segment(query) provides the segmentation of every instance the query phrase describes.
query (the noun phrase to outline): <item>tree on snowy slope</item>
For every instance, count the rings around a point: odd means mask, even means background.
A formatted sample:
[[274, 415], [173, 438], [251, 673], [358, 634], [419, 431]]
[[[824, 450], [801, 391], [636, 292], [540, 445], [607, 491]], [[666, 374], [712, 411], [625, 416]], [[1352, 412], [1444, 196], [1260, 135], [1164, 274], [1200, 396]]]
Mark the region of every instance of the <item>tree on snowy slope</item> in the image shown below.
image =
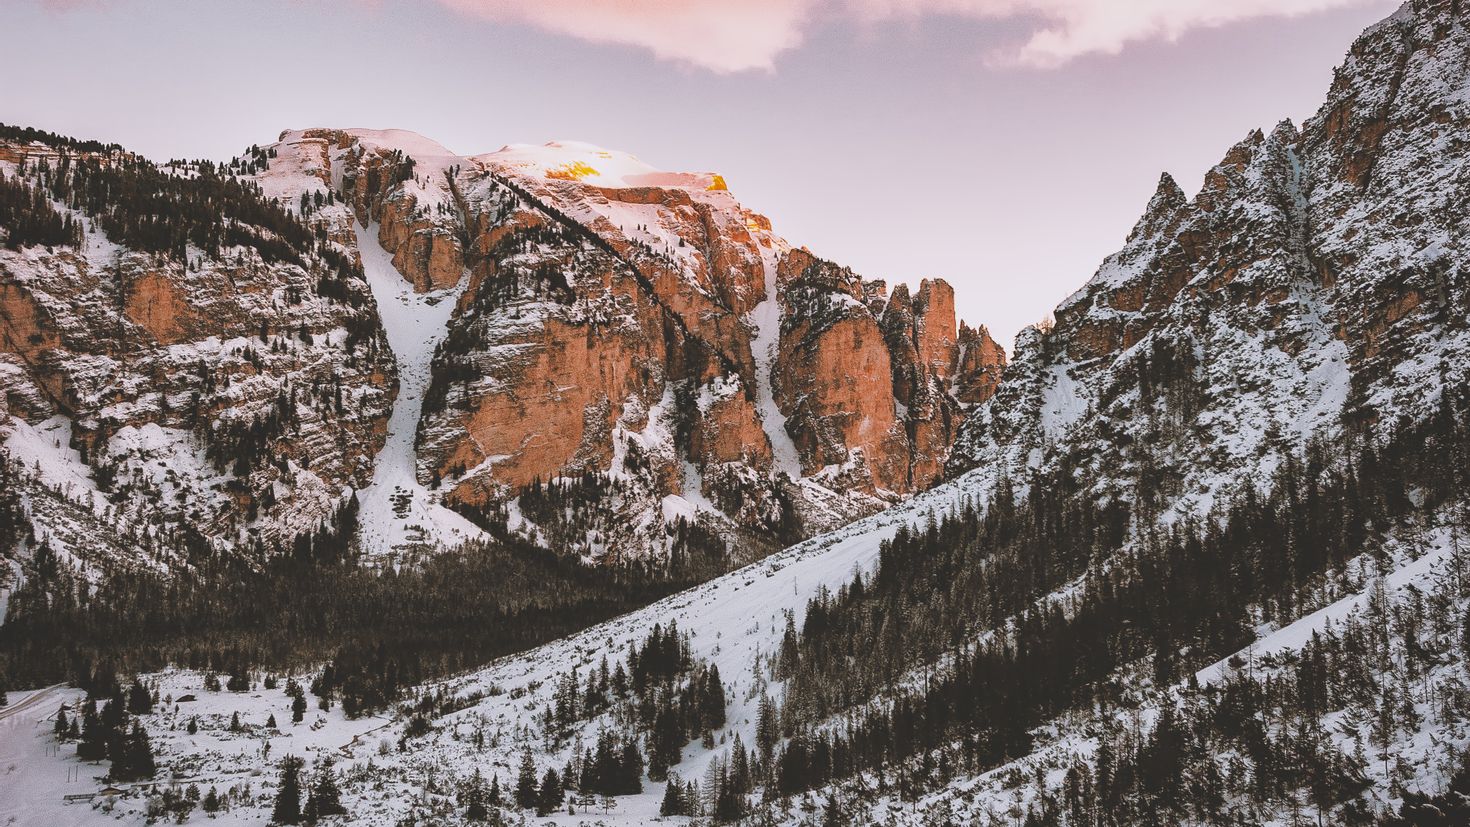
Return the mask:
[[547, 768], [536, 794], [535, 807], [538, 815], [544, 816], [559, 809], [565, 799], [565, 789], [559, 775], [554, 768]]
[[288, 755], [282, 761], [277, 795], [273, 806], [271, 819], [274, 824], [293, 825], [301, 822], [301, 770], [304, 763], [302, 759]]
[[153, 777], [156, 771], [155, 761], [150, 740], [148, 736], [139, 723], [134, 722], [131, 731], [124, 737], [120, 736], [114, 739], [108, 750], [112, 761], [109, 777], [115, 782], [130, 782]]
[[313, 823], [320, 818], [348, 814], [340, 799], [340, 791], [330, 761], [322, 763], [313, 781], [303, 813], [303, 818], [309, 823]]
[[538, 783], [536, 775], [536, 767], [528, 748], [522, 754], [515, 791], [515, 804], [521, 809], [533, 809], [536, 805], [538, 798]]

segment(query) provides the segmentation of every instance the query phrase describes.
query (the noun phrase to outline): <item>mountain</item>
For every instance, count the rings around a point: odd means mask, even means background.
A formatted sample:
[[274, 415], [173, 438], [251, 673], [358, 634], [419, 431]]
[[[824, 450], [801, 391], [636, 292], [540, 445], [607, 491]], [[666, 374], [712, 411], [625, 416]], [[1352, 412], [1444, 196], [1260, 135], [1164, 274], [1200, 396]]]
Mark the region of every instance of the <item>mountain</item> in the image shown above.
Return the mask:
[[[559, 358], [542, 350], [548, 325], [592, 325], [556, 298], [604, 284], [603, 301], [631, 309], [596, 324], [626, 325], [656, 314], [664, 335], [694, 353], [677, 371], [725, 359], [735, 366], [722, 375], [754, 390], [726, 395], [708, 381], [695, 389], [700, 437], [675, 423], [673, 445], [703, 443], [708, 423], [746, 406], [768, 434], [764, 383], [787, 424], [759, 453], [728, 462], [743, 480], [781, 466], [794, 451], [806, 478], [832, 472], [866, 497], [921, 488], [942, 467], [945, 479], [890, 507], [578, 633], [485, 664], [427, 668], [402, 642], [341, 650], [329, 664], [284, 667], [199, 652], [182, 666], [143, 676], [142, 693], [176, 700], [138, 714], [161, 767], [221, 791], [233, 815], [263, 817], [295, 765], [259, 755], [261, 737], [314, 758], [311, 788], [339, 798], [357, 824], [537, 817], [643, 823], [697, 817], [774, 824], [1296, 825], [1463, 825], [1470, 801], [1470, 15], [1457, 0], [1414, 0], [1358, 38], [1336, 74], [1322, 109], [1301, 127], [1251, 132], [1207, 175], [1193, 198], [1166, 176], [1121, 250], [1060, 304], [1053, 322], [1023, 331], [1009, 365], [980, 333], [948, 332], [945, 289], [888, 294], [751, 228], [754, 255], [702, 253], [704, 260], [764, 265], [779, 250], [775, 280], [731, 277], [699, 289], [658, 269], [709, 247], [640, 229], [679, 216], [708, 227], [724, 198], [714, 177], [678, 178], [679, 186], [620, 155], [578, 146], [509, 148], [481, 159], [452, 160], [401, 136], [288, 136], [265, 152], [289, 159], [291, 141], [342, 153], [342, 183], [376, 179], [428, 190], [422, 171], [438, 162], [452, 205], [420, 209], [347, 199], [338, 231], [426, 240], [381, 244], [400, 280], [364, 251], [365, 284], [417, 315], [460, 290], [442, 344], [390, 342], [401, 334], [393, 301], [378, 299], [391, 352], [431, 354], [409, 489], [416, 483], [507, 536], [555, 535], [537, 514], [539, 496], [566, 513], [589, 499], [567, 483], [501, 505], [487, 494], [502, 466], [522, 468], [529, 454], [495, 448], [455, 454], [503, 386], [480, 379], [529, 350], [517, 367]], [[509, 223], [535, 243], [503, 241], [506, 292], [484, 298], [489, 274], [476, 281], [475, 244], [452, 241], [454, 213], [493, 190], [506, 217], [483, 205], [478, 214]], [[793, 371], [858, 375], [893, 393], [893, 421], [905, 427], [869, 432], [822, 404], [832, 383], [788, 378]], [[611, 468], [661, 468], [659, 419], [612, 418]], [[23, 722], [59, 700], [122, 698], [115, 672], [91, 668], [76, 684], [16, 699]], [[55, 781], [0, 790], [0, 812], [55, 812]], [[110, 806], [112, 816], [144, 817], [188, 801], [186, 791], [139, 792]], [[0, 756], [25, 769], [69, 760], [44, 736]], [[963, 412], [953, 450], [914, 454], [924, 435], [945, 434], [943, 410]], [[862, 462], [839, 463], [821, 453], [834, 435], [863, 442]], [[746, 317], [748, 364], [713, 331]], [[285, 722], [309, 682], [321, 708], [310, 721]], [[755, 285], [780, 287], [778, 338]], [[347, 176], [363, 142], [397, 141]], [[434, 276], [434, 250], [459, 250], [465, 261]], [[572, 247], [562, 232], [592, 226], [603, 241]], [[59, 453], [40, 431], [16, 444]], [[338, 182], [337, 161], [302, 167]], [[700, 491], [722, 477], [703, 456]], [[62, 219], [26, 232], [65, 237]], [[239, 692], [220, 691], [214, 670], [229, 672]], [[84, 484], [56, 475], [45, 492]]]
[[1225, 492], [1262, 479], [1313, 438], [1342, 433], [1380, 436], [1429, 416], [1467, 359], [1462, 198], [1465, 187], [1463, 69], [1454, 63], [1464, 24], [1455, 5], [1412, 3], [1361, 36], [1336, 74], [1323, 107], [1299, 130], [1285, 121], [1268, 133], [1254, 130], [1209, 171], [1193, 200], [1166, 174], [1122, 249], [1108, 258], [1090, 282], [1056, 307], [1054, 326], [1022, 332], [1010, 372], [997, 396], [965, 424], [949, 471], [1003, 467], [1015, 475], [1065, 459], [1079, 466], [1098, 496], [1131, 498], [1155, 511], [1204, 514]]
[[[348, 793], [355, 811], [389, 820], [461, 813], [446, 791], [511, 790], [519, 767], [569, 773], [603, 790], [603, 746], [616, 736], [638, 744], [654, 775], [614, 801], [616, 818], [649, 821], [662, 809], [758, 823], [1002, 824], [1457, 824], [1468, 783], [1466, 644], [1470, 442], [1466, 174], [1470, 152], [1470, 20], [1452, 0], [1417, 0], [1360, 36], [1336, 76], [1322, 110], [1303, 126], [1249, 132], [1189, 199], [1167, 176], [1123, 247], [1044, 325], [1026, 331], [994, 394], [968, 415], [947, 465], [950, 479], [896, 506], [605, 624], [439, 683], [385, 731], [412, 748], [378, 755]], [[396, 784], [428, 774], [443, 785], [444, 799], [410, 798]], [[720, 676], [717, 716], [702, 710], [712, 674]], [[572, 802], [579, 813], [608, 811], [595, 797]]]
[[510, 535], [590, 563], [645, 560], [715, 572], [881, 508], [936, 481], [964, 413], [992, 393], [1006, 356], [986, 332], [955, 323], [952, 289], [940, 280], [888, 291], [773, 235], [769, 221], [741, 207], [717, 174], [663, 173], [629, 155], [573, 143], [507, 147], [481, 156], [460, 156], [413, 132], [318, 129], [290, 132], [227, 163], [151, 162], [117, 147], [8, 127], [0, 139], [8, 209], [0, 261], [0, 334], [6, 446], [24, 494], [28, 534], [87, 566], [114, 559], [167, 569], [222, 551], [259, 563], [307, 538], [382, 561]]

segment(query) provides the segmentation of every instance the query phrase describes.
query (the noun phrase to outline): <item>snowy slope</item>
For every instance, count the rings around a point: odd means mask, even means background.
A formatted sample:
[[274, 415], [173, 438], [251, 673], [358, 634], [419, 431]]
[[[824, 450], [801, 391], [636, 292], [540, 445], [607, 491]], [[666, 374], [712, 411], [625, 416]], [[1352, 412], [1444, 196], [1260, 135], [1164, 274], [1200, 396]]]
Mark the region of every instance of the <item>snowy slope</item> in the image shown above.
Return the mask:
[[764, 299], [749, 313], [748, 322], [756, 332], [750, 344], [755, 359], [757, 400], [763, 428], [770, 442], [775, 462], [775, 469], [795, 480], [803, 476], [799, 453], [793, 443], [786, 425], [786, 417], [775, 401], [772, 380], [772, 372], [779, 351], [781, 322], [781, 306], [778, 290], [777, 251], [764, 244], [760, 253], [765, 292]]
[[[724, 754], [736, 732], [747, 745], [754, 743], [756, 711], [762, 689], [779, 696], [779, 687], [767, 687], [761, 660], [776, 653], [789, 611], [799, 627], [808, 599], [821, 588], [834, 589], [850, 580], [855, 570], [869, 571], [876, 562], [880, 546], [903, 525], [921, 526], [932, 516], [954, 510], [968, 500], [984, 500], [995, 480], [983, 470], [918, 495], [897, 507], [796, 546], [703, 585], [565, 639], [496, 662], [486, 668], [441, 684], [458, 696], [487, 695], [464, 709], [434, 721], [438, 731], [417, 741], [412, 753], [371, 758], [375, 766], [390, 779], [457, 766], [467, 776], [476, 765], [487, 775], [498, 772], [505, 785], [524, 747], [532, 748], [541, 769], [563, 766], [571, 752], [594, 740], [600, 726], [617, 725], [603, 719], [583, 723], [567, 749], [546, 753], [535, 713], [550, 701], [558, 679], [575, 665], [585, 674], [606, 653], [611, 661], [625, 654], [629, 644], [644, 639], [655, 624], [675, 623], [690, 636], [692, 654], [717, 666], [726, 682], [729, 726], [717, 735], [717, 747], [709, 752], [693, 741], [685, 750], [685, 760], [673, 770], [685, 779], [700, 779], [710, 759]], [[656, 818], [662, 786], [645, 780], [645, 795], [620, 798], [617, 811], [607, 818], [611, 823], [640, 824]], [[350, 793], [361, 797], [354, 811], [373, 813], [362, 823], [391, 825], [404, 811], [402, 798], [358, 787]], [[482, 753], [460, 736], [474, 729], [485, 729], [488, 746]], [[385, 730], [385, 737], [395, 737], [401, 730], [401, 721]], [[578, 819], [557, 817], [558, 823], [578, 824]], [[353, 754], [358, 762], [368, 757], [364, 750]]]

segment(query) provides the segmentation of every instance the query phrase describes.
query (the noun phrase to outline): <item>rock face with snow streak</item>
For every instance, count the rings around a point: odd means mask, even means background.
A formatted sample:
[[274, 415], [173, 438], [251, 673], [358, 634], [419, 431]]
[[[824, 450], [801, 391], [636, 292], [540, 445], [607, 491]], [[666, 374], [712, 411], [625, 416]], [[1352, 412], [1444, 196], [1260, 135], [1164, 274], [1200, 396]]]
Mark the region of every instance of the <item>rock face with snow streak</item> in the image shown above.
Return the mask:
[[[444, 487], [446, 501], [484, 510], [512, 503], [529, 484], [590, 474], [617, 482], [619, 494], [576, 518], [597, 525], [597, 535], [577, 544], [585, 555], [666, 544], [675, 521], [691, 518], [730, 528], [759, 547], [840, 524], [928, 485], [934, 475], [911, 466], [945, 456], [953, 437], [951, 376], [958, 364], [952, 299], [929, 310], [936, 345], [925, 343], [924, 380], [944, 401], [901, 418], [900, 390], [877, 314], [862, 303], [854, 276], [825, 280], [837, 268], [783, 242], [763, 217], [740, 206], [718, 175], [661, 173], [632, 157], [578, 143], [514, 147], [464, 160], [458, 184], [470, 281], [435, 367], [420, 442], [421, 472]], [[505, 515], [511, 528], [535, 536], [566, 536], [568, 526], [545, 526], [518, 506]], [[910, 420], [943, 419], [942, 430], [917, 449], [904, 430]], [[950, 295], [942, 281], [927, 290]]]
[[1220, 493], [1243, 481], [1265, 479], [1283, 456], [1325, 429], [1391, 427], [1399, 418], [1420, 418], [1438, 402], [1427, 390], [1470, 361], [1470, 279], [1466, 203], [1470, 196], [1469, 25], [1455, 2], [1417, 0], [1361, 35], [1336, 75], [1323, 108], [1299, 130], [1286, 122], [1267, 133], [1253, 131], [1210, 170], [1193, 200], [1166, 174], [1123, 248], [1106, 260], [1091, 281], [1056, 309], [1054, 326], [1022, 332], [1012, 364], [996, 394], [968, 420], [949, 466], [952, 473], [979, 466], [1004, 467], [1017, 476], [1040, 464], [1067, 460], [1098, 493], [1147, 501], [1172, 500], [1181, 511], [1206, 511]]
[[[660, 172], [628, 155], [572, 143], [512, 147], [480, 156], [461, 156], [424, 137], [399, 130], [291, 130], [227, 167], [311, 230], [294, 266], [249, 251], [173, 262], [129, 249], [89, 224], [83, 249], [0, 251], [0, 332], [10, 433], [43, 441], [65, 431], [81, 480], [102, 468], [99, 492], [115, 498], [141, 532], [200, 534], [187, 542], [259, 553], [320, 525], [355, 492], [362, 506], [361, 545], [371, 555], [446, 544], [505, 530], [591, 560], [669, 553], [681, 522], [727, 537], [725, 557], [741, 560], [869, 513], [934, 482], [963, 411], [987, 397], [1006, 356], [987, 334], [956, 326], [951, 289], [941, 281], [926, 281], [913, 299], [819, 259], [774, 235], [769, 221], [738, 204], [719, 175]], [[553, 481], [587, 490], [574, 514], [539, 508], [523, 495]], [[56, 146], [0, 141], [0, 164], [59, 159]], [[240, 465], [227, 457], [244, 438], [275, 461]], [[147, 507], [162, 501], [162, 530], [148, 529]], [[290, 422], [262, 437], [252, 426], [282, 419]]]
[[[185, 258], [160, 255], [114, 243], [92, 218], [83, 218], [80, 246], [0, 248], [0, 390], [6, 399], [0, 441], [27, 465], [22, 483], [32, 488], [35, 536], [84, 561], [130, 560], [182, 564], [213, 546], [249, 553], [288, 542], [329, 518], [349, 488], [367, 481], [392, 397], [392, 368], [366, 287], [319, 254], [309, 237], [279, 241], [286, 251], [249, 243], [227, 245], [213, 258], [190, 245]], [[0, 166], [7, 178], [61, 160], [56, 146], [18, 141], [7, 144]], [[70, 152], [73, 162], [88, 157], [105, 165], [143, 163], [120, 150]], [[60, 478], [73, 496], [45, 489]], [[183, 164], [169, 174], [191, 176], [198, 168]]]

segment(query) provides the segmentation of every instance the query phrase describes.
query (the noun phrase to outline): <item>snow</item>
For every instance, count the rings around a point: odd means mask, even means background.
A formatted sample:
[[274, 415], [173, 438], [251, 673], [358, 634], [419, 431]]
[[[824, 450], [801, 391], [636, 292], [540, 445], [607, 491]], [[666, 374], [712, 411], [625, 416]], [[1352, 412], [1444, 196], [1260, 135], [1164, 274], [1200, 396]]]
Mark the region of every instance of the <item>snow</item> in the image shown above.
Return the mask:
[[[703, 494], [703, 479], [701, 470], [696, 464], [686, 459], [683, 463], [683, 473], [682, 477], [683, 485], [682, 496], [676, 498], [687, 504], [691, 510], [703, 510], [719, 514], [718, 508]], [[665, 497], [664, 508], [666, 515], [670, 507], [669, 498]]]
[[399, 373], [399, 389], [389, 421], [387, 439], [377, 457], [371, 484], [360, 492], [360, 538], [364, 554], [386, 555], [412, 541], [426, 539], [448, 546], [485, 536], [478, 527], [438, 502], [436, 495], [418, 481], [415, 441], [435, 350], [447, 334], [447, 324], [466, 285], [464, 278], [453, 288], [420, 294], [397, 272], [388, 253], [377, 243], [377, 226], [355, 226], [365, 274], [373, 294]]
[[708, 174], [664, 172], [625, 152], [610, 150], [588, 143], [575, 141], [551, 141], [539, 146], [528, 144], [508, 144], [496, 152], [475, 156], [474, 160], [522, 175], [574, 181], [606, 188], [647, 187], [676, 187], [696, 189], [723, 189], [723, 182], [716, 176]]
[[[306, 759], [308, 768], [322, 758], [339, 759], [352, 748], [378, 745], [372, 734], [387, 722], [381, 717], [346, 718], [338, 706], [325, 712], [312, 705], [301, 723], [293, 723], [284, 678], [276, 689], [256, 688], [248, 692], [204, 691], [204, 675], [191, 671], [170, 671], [152, 677], [163, 700], [193, 694], [197, 700], [162, 703], [142, 719], [163, 772], [156, 780], [185, 787], [195, 783], [203, 791], [249, 785], [260, 807], [268, 807], [270, 798], [264, 782], [274, 780], [279, 759], [288, 753]], [[57, 709], [63, 702], [75, 710], [85, 697], [82, 691], [59, 685], [27, 693], [10, 693], [10, 704], [0, 712], [0, 824], [64, 826], [108, 822], [120, 816], [132, 824], [144, 822], [145, 801], [135, 790], [147, 785], [119, 785], [129, 791], [112, 802], [65, 802], [64, 795], [95, 793], [104, 786], [109, 764], [77, 761], [74, 743], [58, 747], [51, 729]], [[262, 824], [261, 811], [243, 808], [217, 814], [209, 824]], [[237, 712], [246, 731], [228, 732], [229, 719]], [[274, 714], [278, 728], [269, 731], [264, 724]], [[189, 720], [197, 721], [197, 733], [186, 732]], [[204, 814], [196, 810], [192, 822], [205, 821]]]
[[[690, 636], [693, 655], [718, 666], [727, 686], [729, 727], [716, 735], [718, 746], [707, 751], [694, 741], [684, 750], [685, 760], [673, 769], [684, 779], [701, 779], [710, 760], [726, 753], [735, 734], [752, 745], [761, 690], [779, 693], [753, 674], [752, 665], [778, 648], [786, 611], [793, 613], [799, 626], [808, 598], [820, 588], [834, 589], [850, 581], [854, 570], [873, 568], [881, 545], [903, 525], [921, 526], [931, 514], [955, 509], [968, 498], [983, 498], [994, 480], [989, 471], [979, 470], [919, 495], [902, 505], [803, 543], [693, 589], [572, 636], [499, 661], [446, 684], [451, 694], [487, 693], [473, 705], [434, 721], [439, 730], [423, 739], [410, 754], [376, 757], [377, 765], [414, 772], [427, 767], [457, 767], [468, 775], [476, 765], [487, 774], [498, 771], [504, 784], [524, 745], [529, 746], [541, 765], [561, 767], [569, 755], [568, 747], [548, 753], [541, 738], [523, 729], [554, 690], [558, 678], [570, 667], [595, 665], [605, 652], [614, 661], [630, 642], [644, 638], [655, 623], [667, 625], [672, 619]], [[646, 783], [644, 795], [619, 798], [618, 809], [604, 819], [612, 823], [644, 824], [655, 818], [663, 785]], [[482, 754], [452, 734], [457, 725], [484, 726], [490, 744]], [[616, 723], [600, 720], [586, 723], [571, 744], [594, 738], [599, 727]], [[385, 800], [373, 807], [383, 825], [393, 823], [395, 801]], [[687, 513], [687, 496], [664, 498], [666, 514]], [[579, 823], [577, 818], [563, 816], [567, 823]]]
[[[0, 824], [45, 825], [57, 827], [98, 822], [99, 816], [86, 804], [65, 804], [62, 796], [73, 793], [92, 792], [104, 786], [100, 779], [107, 771], [106, 764], [82, 764], [64, 753], [59, 758], [51, 727], [52, 719], [60, 702], [73, 702], [82, 695], [78, 691], [56, 686], [33, 691], [8, 693], [8, 706], [0, 708]], [[79, 771], [76, 781], [70, 780]]]
[[[613, 454], [608, 473], [610, 479], [632, 480], [636, 475], [625, 468], [628, 445], [636, 443], [646, 456], [670, 456], [675, 452], [674, 439], [670, 424], [675, 403], [673, 385], [668, 384], [658, 402], [647, 409], [636, 395], [628, 400], [613, 431], [612, 440]], [[640, 419], [644, 421], [643, 429], [637, 431], [631, 430], [627, 423]]]
[[755, 335], [750, 342], [755, 363], [757, 407], [762, 424], [771, 446], [775, 469], [796, 480], [802, 476], [800, 456], [787, 430], [787, 419], [775, 401], [772, 383], [772, 370], [778, 354], [781, 320], [781, 308], [778, 294], [777, 273], [774, 250], [762, 243], [761, 254], [764, 277], [765, 298], [748, 314], [748, 322], [755, 328]]
[[[1310, 640], [1314, 632], [1321, 632], [1331, 624], [1337, 624], [1367, 608], [1371, 596], [1378, 586], [1378, 581], [1370, 581], [1362, 591], [1344, 597], [1277, 630], [1269, 632], [1232, 657], [1247, 656], [1254, 658], [1302, 649]], [[1381, 578], [1381, 586], [1388, 597], [1414, 589], [1429, 591], [1436, 578], [1437, 570], [1453, 553], [1453, 546], [1448, 531], [1442, 530], [1431, 535], [1427, 540], [1431, 550], [1407, 561]], [[1220, 681], [1234, 671], [1228, 662], [1229, 657], [1198, 671], [1196, 676], [1201, 685]]]
[[1077, 383], [1070, 375], [1069, 366], [1064, 363], [1049, 367], [1049, 377], [1044, 389], [1041, 416], [1044, 430], [1048, 438], [1055, 441], [1061, 439], [1088, 411], [1088, 403]]
[[218, 485], [224, 478], [208, 458], [205, 447], [192, 432], [160, 426], [150, 422], [141, 426], [127, 425], [117, 431], [108, 441], [107, 449], [110, 456], [124, 457], [147, 478], [153, 488], [163, 493], [166, 499], [181, 491], [202, 491]]
[[56, 415], [34, 426], [16, 417], [10, 417], [8, 422], [0, 422], [0, 435], [3, 439], [3, 447], [11, 457], [31, 470], [39, 472], [39, 479], [44, 485], [59, 490], [66, 498], [90, 501], [94, 510], [106, 506], [105, 497], [98, 491], [90, 469], [81, 459], [80, 454], [70, 447], [72, 422], [66, 416]]
[[344, 130], [347, 134], [357, 138], [360, 143], [369, 149], [398, 150], [420, 162], [441, 159], [461, 157], [439, 143], [416, 132], [400, 129], [375, 129], [351, 128]]

